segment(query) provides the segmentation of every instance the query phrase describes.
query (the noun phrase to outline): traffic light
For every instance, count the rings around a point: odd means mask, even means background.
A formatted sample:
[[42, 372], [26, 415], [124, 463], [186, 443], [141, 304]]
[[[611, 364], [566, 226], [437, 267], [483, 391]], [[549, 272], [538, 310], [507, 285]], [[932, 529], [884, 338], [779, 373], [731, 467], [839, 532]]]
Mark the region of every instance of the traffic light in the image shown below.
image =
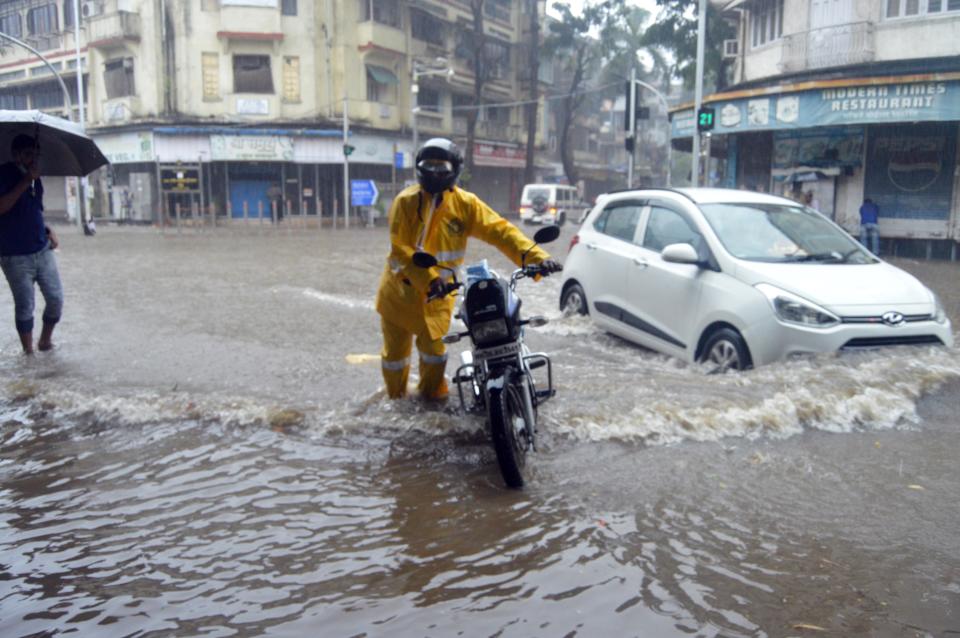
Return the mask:
[[711, 107], [703, 107], [699, 109], [697, 116], [697, 127], [698, 131], [703, 132], [711, 131], [714, 127], [715, 123], [715, 109]]
[[350, 145], [348, 144], [344, 144], [343, 147], [343, 152], [345, 156], [350, 156], [353, 152], [355, 150], [355, 146]]
[[631, 136], [625, 137], [625, 148], [627, 152], [633, 154], [635, 147], [635, 138]]
[[636, 109], [636, 120], [648, 120], [650, 116], [650, 107], [638, 106]]

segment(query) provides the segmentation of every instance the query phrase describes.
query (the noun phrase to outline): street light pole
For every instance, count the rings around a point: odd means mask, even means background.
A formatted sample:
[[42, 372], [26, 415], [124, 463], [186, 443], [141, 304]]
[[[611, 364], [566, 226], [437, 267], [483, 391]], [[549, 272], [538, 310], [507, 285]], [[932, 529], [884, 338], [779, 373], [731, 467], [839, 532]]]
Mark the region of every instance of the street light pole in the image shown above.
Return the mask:
[[[73, 0], [74, 24], [76, 70], [76, 78], [79, 109], [79, 123], [82, 131], [85, 132], [85, 103], [83, 87], [83, 76], [80, 39], [80, 11], [79, 0]], [[78, 215], [80, 228], [86, 231], [86, 217], [85, 212], [89, 182], [86, 176], [81, 177], [80, 201], [78, 207]]]
[[[420, 70], [418, 60], [413, 60], [411, 92], [411, 123], [413, 138], [413, 153], [416, 154], [419, 146], [419, 136], [417, 116], [420, 109], [418, 100], [419, 88], [419, 78], [425, 76], [444, 75], [449, 79], [454, 76], [454, 69], [448, 66], [444, 68], [431, 68]], [[447, 59], [439, 57], [434, 61], [440, 64], [447, 65]]]
[[[696, 77], [694, 119], [696, 125], [699, 116], [699, 112], [702, 106], [704, 67], [704, 55], [707, 5], [707, 0], [699, 0], [697, 43]], [[692, 187], [700, 187], [700, 135], [699, 128], [695, 126], [693, 133], [693, 148]]]

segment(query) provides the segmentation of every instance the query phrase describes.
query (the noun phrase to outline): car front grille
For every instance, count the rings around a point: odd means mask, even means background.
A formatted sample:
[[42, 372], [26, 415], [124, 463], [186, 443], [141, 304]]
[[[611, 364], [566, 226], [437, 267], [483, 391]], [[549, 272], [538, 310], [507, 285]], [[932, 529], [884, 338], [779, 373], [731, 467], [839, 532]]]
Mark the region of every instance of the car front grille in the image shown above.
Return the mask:
[[[880, 316], [849, 316], [841, 318], [841, 322], [845, 324], [883, 324], [884, 322]], [[933, 319], [933, 315], [927, 314], [917, 314], [913, 315], [903, 315], [903, 321], [906, 323], [929, 321]]]
[[848, 341], [840, 349], [864, 348], [901, 345], [943, 345], [942, 340], [935, 335], [912, 335], [908, 336], [891, 336], [875, 337], [855, 338]]

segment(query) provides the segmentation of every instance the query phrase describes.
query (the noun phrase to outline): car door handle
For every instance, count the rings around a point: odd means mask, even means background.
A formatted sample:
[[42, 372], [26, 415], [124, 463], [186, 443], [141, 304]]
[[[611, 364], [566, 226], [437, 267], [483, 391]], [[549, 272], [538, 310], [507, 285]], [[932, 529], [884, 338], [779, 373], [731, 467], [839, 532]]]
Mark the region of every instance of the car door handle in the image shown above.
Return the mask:
[[596, 244], [590, 243], [586, 243], [584, 247], [588, 250], [594, 251], [592, 250], [597, 250], [598, 246]]
[[632, 259], [633, 264], [639, 268], [642, 269], [646, 268], [649, 264], [647, 260], [637, 257]]

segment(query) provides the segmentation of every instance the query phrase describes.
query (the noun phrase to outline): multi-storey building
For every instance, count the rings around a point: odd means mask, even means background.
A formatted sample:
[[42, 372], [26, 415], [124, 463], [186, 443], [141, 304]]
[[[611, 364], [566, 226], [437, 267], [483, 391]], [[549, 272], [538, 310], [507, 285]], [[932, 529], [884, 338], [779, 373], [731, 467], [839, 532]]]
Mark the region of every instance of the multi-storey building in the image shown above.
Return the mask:
[[[960, 234], [960, 159], [957, 152], [960, 123], [960, 0], [726, 0], [710, 8], [723, 10], [739, 24], [738, 39], [723, 43], [733, 72], [733, 87], [703, 101], [716, 109], [716, 126], [709, 144], [715, 162], [709, 172], [716, 184], [779, 191], [812, 190], [822, 210], [852, 232], [859, 226], [858, 209], [865, 196], [879, 204], [881, 237], [900, 253], [955, 257]], [[673, 113], [672, 137], [689, 138], [693, 131], [693, 111], [688, 107]]]
[[[81, 0], [80, 63], [84, 80], [87, 128], [112, 163], [99, 183], [98, 213], [154, 222], [180, 208], [184, 215], [201, 210], [235, 218], [270, 215], [270, 201], [279, 200], [281, 213], [329, 216], [343, 202], [343, 114], [349, 122], [350, 176], [399, 186], [411, 176], [414, 128], [421, 141], [438, 134], [464, 140], [468, 109], [475, 109], [473, 62], [473, 19], [470, 0]], [[470, 187], [505, 212], [522, 187], [526, 134], [521, 103], [530, 92], [521, 45], [531, 3], [489, 0], [484, 5], [485, 52], [492, 68], [480, 110]], [[0, 0], [0, 31], [25, 40], [51, 61], [69, 87], [77, 111], [73, 0]], [[60, 87], [36, 57], [15, 46], [0, 49], [0, 108], [35, 108], [68, 116]], [[68, 197], [49, 196], [48, 209], [66, 209]], [[540, 124], [538, 147], [549, 145], [549, 131]]]

